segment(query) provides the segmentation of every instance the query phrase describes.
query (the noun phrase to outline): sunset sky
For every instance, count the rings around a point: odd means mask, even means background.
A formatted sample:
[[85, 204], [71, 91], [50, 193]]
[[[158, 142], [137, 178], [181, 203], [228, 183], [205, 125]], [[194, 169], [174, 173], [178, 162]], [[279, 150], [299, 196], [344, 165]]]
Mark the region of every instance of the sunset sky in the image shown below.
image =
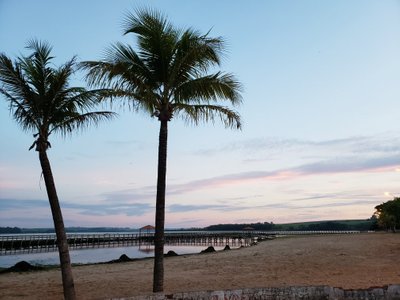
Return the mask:
[[[400, 1], [391, 0], [377, 1], [361, 0], [243, 1], [221, 0], [184, 1], [180, 0], [137, 1], [131, 0], [108, 1], [0, 0], [0, 51], [13, 58], [30, 53], [23, 48], [31, 37], [47, 41], [53, 46], [54, 63], [59, 65], [77, 55], [79, 60], [100, 60], [110, 44], [119, 41], [135, 46], [135, 36], [122, 36], [122, 21], [127, 12], [132, 12], [137, 8], [150, 7], [165, 13], [173, 24], [182, 28], [192, 27], [205, 33], [211, 29], [210, 36], [222, 36], [226, 40], [227, 50], [221, 69], [235, 74], [243, 85], [243, 104], [238, 108], [243, 120], [243, 129], [239, 131], [224, 128], [221, 123], [205, 124], [195, 127], [174, 118], [169, 125], [166, 228], [204, 226], [219, 223], [271, 222], [278, 223], [342, 219], [365, 219], [371, 217], [375, 206], [400, 194]], [[52, 148], [47, 152], [51, 161], [66, 226], [120, 226], [137, 228], [154, 222], [158, 137], [159, 121], [145, 114], [124, 110], [117, 104], [112, 107], [119, 113], [119, 118], [64, 139], [57, 136], [51, 136]], [[37, 153], [28, 149], [33, 141], [32, 134], [23, 132], [12, 118], [4, 98], [0, 96], [0, 226], [39, 227], [53, 227], [52, 220]], [[84, 86], [83, 73], [74, 75], [73, 85]]]

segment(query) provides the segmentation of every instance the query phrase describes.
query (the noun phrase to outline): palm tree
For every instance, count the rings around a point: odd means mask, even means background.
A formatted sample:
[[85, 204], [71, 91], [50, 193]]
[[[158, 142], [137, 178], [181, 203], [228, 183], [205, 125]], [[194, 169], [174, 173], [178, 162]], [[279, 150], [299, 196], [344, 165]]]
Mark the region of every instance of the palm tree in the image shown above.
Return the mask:
[[179, 117], [196, 125], [201, 122], [214, 121], [219, 118], [227, 127], [240, 129], [241, 124], [239, 115], [228, 107], [219, 105], [218, 100], [227, 101], [233, 105], [241, 104], [240, 85], [233, 75], [220, 72], [208, 73], [211, 68], [220, 66], [223, 44], [222, 38], [211, 38], [206, 34], [202, 34], [192, 29], [179, 30], [169, 23], [165, 16], [156, 11], [145, 9], [136, 11], [136, 14], [127, 14], [124, 25], [125, 34], [132, 33], [137, 36], [137, 49], [118, 43], [111, 45], [104, 60], [83, 62], [81, 66], [88, 70], [87, 78], [90, 85], [111, 86], [122, 96], [133, 101], [134, 110], [143, 110], [151, 116], [157, 117], [160, 122], [158, 157], [158, 170], [156, 204], [155, 233], [155, 250], [153, 292], [163, 291], [163, 282], [164, 272], [163, 263], [165, 206], [168, 122], [175, 117]]
[[81, 87], [69, 87], [69, 81], [76, 65], [75, 57], [57, 69], [52, 67], [51, 47], [47, 43], [33, 40], [28, 43], [27, 48], [33, 52], [30, 56], [17, 58], [14, 62], [4, 54], [0, 54], [0, 92], [8, 102], [14, 119], [26, 131], [33, 132], [35, 140], [29, 150], [35, 147], [38, 152], [43, 176], [50, 205], [56, 233], [62, 274], [63, 290], [65, 299], [76, 299], [67, 240], [62, 215], [50, 164], [46, 151], [51, 147], [49, 136], [54, 133], [58, 133], [64, 136], [76, 130], [92, 124], [96, 124], [103, 119], [108, 119], [114, 116], [114, 113], [105, 111], [95, 112], [90, 111], [98, 102], [101, 98], [106, 96], [106, 90], [97, 90], [89, 91]]

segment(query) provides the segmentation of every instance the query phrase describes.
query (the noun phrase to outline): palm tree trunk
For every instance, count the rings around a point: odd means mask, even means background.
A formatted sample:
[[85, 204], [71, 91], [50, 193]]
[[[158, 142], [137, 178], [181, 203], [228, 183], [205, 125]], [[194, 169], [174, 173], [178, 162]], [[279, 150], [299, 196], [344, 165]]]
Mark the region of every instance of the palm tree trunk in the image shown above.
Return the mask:
[[157, 187], [156, 206], [155, 229], [155, 256], [154, 261], [153, 284], [153, 292], [163, 292], [164, 274], [164, 267], [163, 263], [164, 253], [164, 235], [165, 213], [165, 203], [166, 181], [167, 157], [168, 120], [161, 120], [160, 127], [159, 138], [158, 161], [158, 170]]
[[57, 239], [57, 243], [61, 267], [63, 287], [64, 297], [67, 300], [75, 300], [76, 297], [69, 252], [67, 240], [61, 209], [59, 203], [50, 163], [47, 156], [46, 150], [41, 150], [39, 153], [39, 157], [45, 182], [47, 192], [52, 214]]

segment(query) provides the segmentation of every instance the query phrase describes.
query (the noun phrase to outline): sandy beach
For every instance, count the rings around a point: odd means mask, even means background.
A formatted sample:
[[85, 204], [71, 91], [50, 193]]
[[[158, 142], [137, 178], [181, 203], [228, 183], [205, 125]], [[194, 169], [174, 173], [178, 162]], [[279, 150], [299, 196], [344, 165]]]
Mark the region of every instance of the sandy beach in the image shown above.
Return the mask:
[[[165, 258], [165, 293], [189, 291], [212, 290], [263, 287], [326, 285], [345, 288], [365, 288], [400, 283], [400, 234], [374, 233], [363, 234], [285, 237], [263, 242], [255, 246], [234, 250], [205, 254], [171, 257]], [[147, 259], [126, 263], [77, 266], [73, 268], [76, 290], [79, 299], [101, 299], [150, 294], [152, 287], [152, 275], [153, 259]], [[24, 273], [0, 274], [0, 299], [62, 299], [61, 275], [59, 269]]]

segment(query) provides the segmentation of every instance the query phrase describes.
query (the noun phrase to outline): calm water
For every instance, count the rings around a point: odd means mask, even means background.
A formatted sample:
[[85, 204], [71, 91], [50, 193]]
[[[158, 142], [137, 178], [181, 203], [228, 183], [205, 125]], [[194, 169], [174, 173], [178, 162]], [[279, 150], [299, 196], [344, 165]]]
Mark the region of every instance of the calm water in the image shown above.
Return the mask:
[[[142, 258], [154, 256], [154, 252], [150, 249], [134, 246], [128, 247], [103, 248], [74, 250], [70, 250], [70, 254], [72, 263], [79, 263], [83, 264], [90, 263], [106, 262], [119, 258], [122, 254], [126, 254], [129, 258]], [[26, 261], [33, 265], [55, 265], [59, 264], [58, 252], [48, 252], [46, 253], [39, 253], [21, 254], [0, 256], [0, 268], [6, 268], [10, 267], [21, 261]], [[165, 245], [165, 253], [171, 250], [175, 252], [179, 255], [185, 254], [198, 253], [208, 247], [204, 246], [169, 246]], [[221, 250], [225, 247], [214, 246], [215, 250]]]

